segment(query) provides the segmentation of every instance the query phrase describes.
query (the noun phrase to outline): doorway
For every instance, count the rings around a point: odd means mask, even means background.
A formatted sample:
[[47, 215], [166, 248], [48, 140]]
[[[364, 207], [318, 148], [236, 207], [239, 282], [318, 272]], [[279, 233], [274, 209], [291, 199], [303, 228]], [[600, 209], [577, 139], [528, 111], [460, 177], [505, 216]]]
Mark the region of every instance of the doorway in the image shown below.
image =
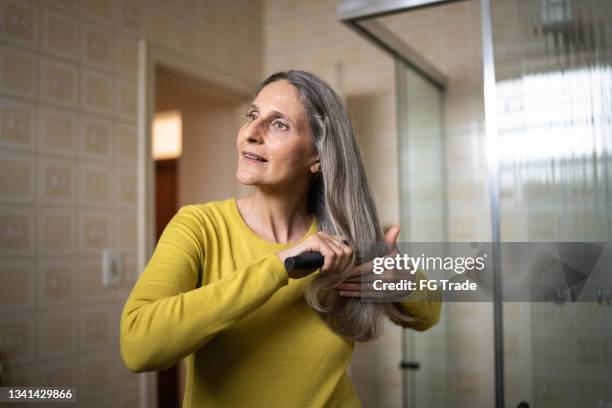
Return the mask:
[[[163, 65], [157, 65], [155, 69], [155, 112], [153, 130], [153, 153], [155, 164], [155, 181], [156, 243], [167, 224], [182, 206], [227, 198], [236, 194], [234, 141], [240, 125], [239, 113], [245, 98], [210, 85], [204, 81]], [[173, 408], [181, 405], [185, 379], [185, 363], [181, 362], [175, 366], [157, 373], [157, 395], [160, 408]]]
[[[235, 179], [236, 158], [235, 149], [235, 138], [244, 118], [244, 114], [256, 85], [228, 77], [217, 69], [199, 63], [143, 40], [139, 46], [139, 153], [138, 160], [139, 180], [138, 203], [138, 270], [143, 271], [165, 226], [182, 206], [207, 202], [241, 195], [243, 191]], [[181, 362], [168, 370], [143, 375], [141, 386], [141, 407], [181, 407], [187, 367]], [[155, 146], [154, 131], [155, 119], [178, 119], [180, 126], [164, 126], [166, 146]], [[180, 139], [179, 148], [173, 147], [172, 137]]]

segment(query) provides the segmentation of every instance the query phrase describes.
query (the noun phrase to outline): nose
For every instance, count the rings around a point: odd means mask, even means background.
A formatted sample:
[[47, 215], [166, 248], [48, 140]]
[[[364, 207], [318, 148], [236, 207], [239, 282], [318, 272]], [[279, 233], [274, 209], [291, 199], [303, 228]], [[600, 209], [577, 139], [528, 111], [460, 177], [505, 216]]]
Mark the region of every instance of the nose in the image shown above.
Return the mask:
[[246, 127], [245, 132], [245, 140], [249, 143], [254, 143], [259, 144], [263, 142], [263, 139], [261, 125], [262, 121], [256, 119]]

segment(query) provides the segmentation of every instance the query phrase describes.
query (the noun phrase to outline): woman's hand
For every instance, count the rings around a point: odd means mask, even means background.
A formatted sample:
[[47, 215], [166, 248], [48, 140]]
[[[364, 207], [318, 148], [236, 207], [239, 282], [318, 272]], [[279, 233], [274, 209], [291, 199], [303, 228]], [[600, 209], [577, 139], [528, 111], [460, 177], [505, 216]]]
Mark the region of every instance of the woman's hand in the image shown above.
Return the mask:
[[[321, 231], [293, 247], [283, 251], [276, 252], [283, 264], [286, 258], [298, 255], [307, 252], [320, 252], [324, 257], [324, 264], [320, 269], [321, 274], [331, 274], [339, 276], [352, 265], [352, 257], [353, 251], [346, 243], [345, 239], [339, 236], [329, 235]], [[308, 269], [295, 269], [288, 272], [289, 277], [295, 279], [303, 278], [313, 272], [318, 268], [312, 268]]]
[[[371, 260], [370, 262], [354, 266], [347, 279], [343, 282], [331, 286], [338, 291], [340, 296], [351, 297], [367, 297], [385, 296], [385, 292], [371, 290], [367, 292], [362, 292], [362, 283], [371, 283], [375, 280], [379, 279], [385, 282], [392, 282], [396, 277], [396, 271], [392, 270], [387, 270], [379, 275], [373, 275], [373, 264]], [[396, 241], [400, 231], [400, 225], [393, 225], [385, 235], [385, 241], [387, 245], [391, 250], [390, 256], [394, 255], [397, 251]]]

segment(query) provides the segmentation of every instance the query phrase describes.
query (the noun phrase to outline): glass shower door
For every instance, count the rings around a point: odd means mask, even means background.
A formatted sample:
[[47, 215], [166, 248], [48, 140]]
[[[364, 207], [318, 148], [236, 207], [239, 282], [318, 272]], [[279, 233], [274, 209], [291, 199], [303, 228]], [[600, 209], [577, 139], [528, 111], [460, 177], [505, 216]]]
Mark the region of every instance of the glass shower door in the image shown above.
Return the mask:
[[[501, 232], [501, 241], [609, 242], [611, 237], [612, 205], [612, 164], [609, 157], [612, 140], [612, 0], [497, 0], [491, 2], [496, 84]], [[605, 279], [595, 283], [597, 295], [587, 302], [573, 302], [571, 298], [561, 297], [554, 302], [504, 304], [504, 386], [506, 407], [517, 407], [522, 400], [532, 407], [600, 408], [612, 406], [612, 316], [610, 304], [610, 274]]]
[[[445, 160], [443, 117], [443, 91], [398, 59], [396, 63], [396, 79], [398, 123], [398, 145], [400, 204], [401, 242], [442, 242], [447, 240], [447, 226]], [[435, 407], [442, 408], [447, 406], [447, 393], [446, 344], [447, 336], [446, 313], [442, 313], [441, 321], [434, 328], [422, 333], [406, 330], [402, 331], [402, 355], [403, 407]]]

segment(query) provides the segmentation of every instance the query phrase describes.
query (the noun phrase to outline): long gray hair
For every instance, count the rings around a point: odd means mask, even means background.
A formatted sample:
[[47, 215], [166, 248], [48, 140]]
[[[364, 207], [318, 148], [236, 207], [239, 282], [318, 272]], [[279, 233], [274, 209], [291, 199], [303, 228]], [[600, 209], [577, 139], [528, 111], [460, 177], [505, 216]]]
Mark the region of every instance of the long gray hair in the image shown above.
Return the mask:
[[[285, 80], [295, 87], [305, 109], [314, 144], [320, 158], [321, 172], [312, 177], [309, 194], [309, 210], [316, 215], [321, 230], [329, 234], [344, 236], [353, 250], [353, 264], [369, 261], [375, 257], [384, 255], [384, 237], [373, 198], [367, 182], [364, 166], [349, 113], [343, 101], [327, 83], [314, 75], [300, 70], [290, 70], [272, 74], [262, 82], [256, 91], [256, 95], [267, 85], [276, 81]], [[388, 302], [363, 302], [356, 298], [341, 297], [329, 286], [344, 277], [318, 275], [306, 291], [305, 297], [309, 305], [320, 314], [328, 325], [340, 335], [358, 341], [366, 341], [376, 338], [381, 332], [385, 313], [397, 320], [411, 321]]]

